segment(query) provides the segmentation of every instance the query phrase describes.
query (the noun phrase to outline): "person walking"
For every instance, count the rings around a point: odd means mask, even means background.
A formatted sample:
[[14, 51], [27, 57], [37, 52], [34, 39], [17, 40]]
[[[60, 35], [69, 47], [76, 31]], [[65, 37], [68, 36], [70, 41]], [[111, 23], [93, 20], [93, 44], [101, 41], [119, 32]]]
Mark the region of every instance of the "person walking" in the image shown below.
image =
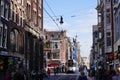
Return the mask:
[[54, 67], [54, 75], [56, 75], [57, 71], [56, 67]]
[[47, 72], [49, 79], [50, 77], [51, 72], [49, 68], [48, 68]]
[[94, 77], [92, 72], [90, 72], [87, 79], [90, 80], [95, 80], [95, 77]]
[[82, 71], [80, 76], [79, 76], [78, 80], [88, 80], [87, 77], [83, 71]]

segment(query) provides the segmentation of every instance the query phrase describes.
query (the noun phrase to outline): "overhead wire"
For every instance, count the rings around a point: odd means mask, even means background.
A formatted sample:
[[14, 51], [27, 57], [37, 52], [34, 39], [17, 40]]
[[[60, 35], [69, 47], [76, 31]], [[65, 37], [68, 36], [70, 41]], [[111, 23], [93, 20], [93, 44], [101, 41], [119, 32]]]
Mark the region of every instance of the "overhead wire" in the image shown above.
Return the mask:
[[56, 16], [54, 12], [51, 8], [46, 0], [44, 0], [48, 7], [51, 11], [56, 18]]
[[45, 8], [43, 8], [44, 10], [52, 20], [56, 25], [60, 31], [60, 29], [58, 25], [51, 15], [49, 14]]
[[[60, 27], [54, 19], [44, 7], [44, 9], [45, 11], [52, 20], [57, 26], [60, 31]], [[44, 0], [48, 7], [51, 11], [55, 18], [56, 17], [57, 17], [52, 9], [49, 5], [47, 1], [45, 0]], [[61, 28], [63, 31], [62, 27]]]

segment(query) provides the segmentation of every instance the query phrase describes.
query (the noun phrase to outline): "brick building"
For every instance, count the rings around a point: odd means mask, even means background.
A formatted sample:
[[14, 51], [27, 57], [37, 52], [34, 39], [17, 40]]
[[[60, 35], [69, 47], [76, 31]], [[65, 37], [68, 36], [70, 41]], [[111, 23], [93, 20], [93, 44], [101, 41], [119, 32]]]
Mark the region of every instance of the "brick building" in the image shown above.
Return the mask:
[[0, 0], [0, 74], [2, 74], [0, 77], [0, 79], [2, 79], [2, 75], [4, 75], [8, 70], [15, 71], [15, 69], [21, 69], [27, 71], [31, 71], [35, 70], [36, 71], [40, 71], [43, 67], [43, 56], [42, 58], [43, 50], [43, 41], [41, 36], [39, 36], [43, 34], [43, 0]]
[[45, 33], [46, 40], [45, 38], [44, 54], [44, 55], [46, 59], [46, 68], [50, 68], [53, 69], [54, 67], [61, 66], [65, 65], [67, 58], [66, 59], [67, 48], [67, 44], [66, 46], [67, 42], [66, 35], [66, 31], [61, 31], [63, 32], [59, 31], [46, 31], [46, 29], [44, 33]]

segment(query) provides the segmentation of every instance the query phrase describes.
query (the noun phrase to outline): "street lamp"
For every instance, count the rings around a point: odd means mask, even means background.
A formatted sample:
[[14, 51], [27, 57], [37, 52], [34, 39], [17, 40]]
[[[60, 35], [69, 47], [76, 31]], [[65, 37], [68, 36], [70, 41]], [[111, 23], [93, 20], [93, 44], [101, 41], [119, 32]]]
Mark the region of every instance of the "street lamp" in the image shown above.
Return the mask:
[[61, 15], [60, 20], [60, 24], [61, 24], [65, 23], [63, 21], [63, 17]]

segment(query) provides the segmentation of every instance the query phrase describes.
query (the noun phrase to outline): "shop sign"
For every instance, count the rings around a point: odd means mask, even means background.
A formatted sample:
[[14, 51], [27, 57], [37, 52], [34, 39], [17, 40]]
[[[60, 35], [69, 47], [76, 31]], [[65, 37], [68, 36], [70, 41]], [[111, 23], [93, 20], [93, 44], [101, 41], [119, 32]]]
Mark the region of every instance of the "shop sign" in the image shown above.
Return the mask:
[[1, 50], [0, 55], [3, 55], [8, 56], [8, 52], [4, 51], [2, 51]]

